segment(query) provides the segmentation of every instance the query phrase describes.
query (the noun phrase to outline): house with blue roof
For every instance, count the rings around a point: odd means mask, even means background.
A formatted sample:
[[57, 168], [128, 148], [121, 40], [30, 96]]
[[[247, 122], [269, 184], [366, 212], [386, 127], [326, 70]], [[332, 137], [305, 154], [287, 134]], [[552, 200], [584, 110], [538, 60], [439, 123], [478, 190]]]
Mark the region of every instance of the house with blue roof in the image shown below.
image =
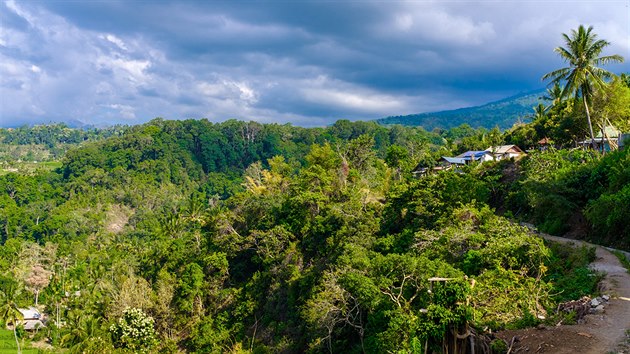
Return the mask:
[[412, 172], [413, 176], [418, 178], [426, 175], [432, 173], [449, 170], [455, 167], [455, 171], [462, 173], [459, 167], [470, 164], [474, 161], [481, 163], [494, 160], [494, 155], [489, 151], [468, 151], [455, 157], [442, 156], [437, 162], [437, 166], [427, 166], [422, 163], [418, 164]]
[[466, 164], [470, 164], [474, 161], [480, 162], [481, 163], [494, 160], [494, 157], [491, 152], [487, 151], [483, 150], [485, 151], [468, 151], [461, 154], [454, 158], [463, 159]]

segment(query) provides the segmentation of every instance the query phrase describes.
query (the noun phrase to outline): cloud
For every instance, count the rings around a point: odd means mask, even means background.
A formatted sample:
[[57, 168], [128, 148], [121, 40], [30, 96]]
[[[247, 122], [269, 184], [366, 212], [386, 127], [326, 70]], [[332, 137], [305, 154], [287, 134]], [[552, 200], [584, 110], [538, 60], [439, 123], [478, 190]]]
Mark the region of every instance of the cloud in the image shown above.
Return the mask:
[[116, 104], [109, 104], [102, 107], [107, 108], [109, 108], [114, 110], [117, 111], [119, 116], [124, 119], [132, 121], [136, 119], [135, 110], [134, 108], [128, 105]]
[[336, 109], [354, 112], [366, 113], [372, 115], [376, 114], [380, 115], [387, 114], [394, 111], [399, 111], [407, 106], [401, 99], [393, 96], [381, 94], [368, 89], [330, 79], [325, 76], [320, 76], [300, 86], [304, 87], [300, 91], [301, 95], [307, 101], [312, 103], [335, 107]]
[[115, 77], [121, 77], [133, 84], [141, 84], [146, 83], [149, 79], [145, 71], [150, 67], [151, 62], [147, 60], [135, 60], [117, 57], [118, 56], [104, 56], [96, 57], [96, 66], [99, 71], [105, 70], [107, 72], [112, 72]]
[[[564, 1], [442, 1], [379, 2], [334, 1], [250, 2], [246, 3], [178, 1], [142, 2], [0, 1], [0, 126], [71, 119], [94, 123], [140, 123], [158, 116], [172, 119], [205, 117], [216, 122], [233, 118], [314, 126], [329, 124], [339, 118], [368, 119], [479, 104], [543, 86], [541, 75], [564, 64], [552, 50], [562, 44], [560, 34], [582, 23], [594, 25], [596, 33], [612, 43], [604, 54], [618, 53], [630, 58], [630, 14], [625, 1], [582, 1], [569, 5]], [[608, 67], [615, 71], [630, 71], [629, 63]]]
[[124, 51], [127, 51], [128, 49], [125, 43], [119, 38], [114, 35], [110, 34], [105, 34], [107, 35], [101, 35], [100, 38], [102, 38], [114, 44]]
[[257, 100], [256, 96], [257, 96], [256, 92], [246, 83], [233, 81], [227, 79], [223, 79], [213, 83], [205, 82], [201, 82], [197, 84], [199, 93], [205, 96], [221, 99], [238, 100], [250, 103], [255, 103]]
[[376, 34], [384, 34], [388, 37], [402, 39], [406, 41], [422, 41], [444, 43], [466, 46], [475, 46], [487, 43], [496, 36], [492, 23], [486, 21], [476, 22], [468, 17], [450, 14], [443, 9], [431, 7], [435, 4], [419, 2], [398, 12], [394, 13], [391, 20], [377, 27]]

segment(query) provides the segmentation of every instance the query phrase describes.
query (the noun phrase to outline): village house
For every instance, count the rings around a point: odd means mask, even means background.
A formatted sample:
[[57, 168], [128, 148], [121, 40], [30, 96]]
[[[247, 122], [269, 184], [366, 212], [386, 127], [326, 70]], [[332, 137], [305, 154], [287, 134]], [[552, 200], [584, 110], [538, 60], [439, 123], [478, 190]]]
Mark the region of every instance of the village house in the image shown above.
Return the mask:
[[[489, 161], [493, 159], [486, 157], [490, 155], [483, 152], [476, 151], [465, 153], [456, 157], [452, 157], [442, 156], [437, 162], [437, 166], [431, 167], [421, 164], [417, 165], [415, 169], [412, 172], [413, 176], [417, 178], [424, 176], [432, 172], [446, 171], [455, 168], [455, 171], [462, 172], [458, 168], [469, 164], [473, 161]], [[461, 157], [468, 153], [474, 153], [463, 157]]]
[[494, 159], [493, 155], [489, 152], [484, 150], [485, 151], [468, 151], [461, 154], [457, 156], [456, 157], [464, 160], [466, 164], [469, 164], [473, 162], [479, 162], [481, 163], [494, 160]]
[[22, 308], [17, 309], [22, 313], [23, 318], [22, 323], [25, 330], [34, 330], [45, 327], [44, 321], [45, 317], [39, 310], [34, 307], [30, 307], [26, 309]]
[[525, 155], [525, 152], [516, 145], [503, 145], [501, 146], [489, 147], [486, 151], [490, 152], [493, 156], [495, 160], [500, 160], [513, 158], [516, 159], [520, 158]]
[[413, 176], [417, 178], [421, 177], [433, 172], [445, 171], [463, 166], [468, 165], [474, 162], [481, 163], [489, 161], [513, 158], [519, 158], [526, 154], [517, 145], [505, 145], [503, 146], [492, 147], [482, 151], [467, 151], [455, 157], [442, 156], [437, 162], [436, 166], [432, 167], [422, 163], [417, 165], [412, 172]]
[[[618, 149], [619, 139], [622, 133], [613, 126], [606, 126], [603, 130], [599, 129], [593, 141], [595, 146], [595, 149], [599, 151], [608, 151]], [[578, 146], [579, 145], [585, 148], [588, 148], [592, 146], [591, 138], [583, 141], [578, 142]]]

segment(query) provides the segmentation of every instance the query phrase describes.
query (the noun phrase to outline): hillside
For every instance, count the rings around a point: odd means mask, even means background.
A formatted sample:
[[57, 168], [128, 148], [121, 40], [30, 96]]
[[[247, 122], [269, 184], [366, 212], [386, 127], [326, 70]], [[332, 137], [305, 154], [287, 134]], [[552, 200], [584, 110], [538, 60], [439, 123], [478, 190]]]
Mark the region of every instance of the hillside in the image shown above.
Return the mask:
[[77, 145], [64, 154], [59, 169], [37, 169], [28, 173], [8, 171], [0, 177], [0, 300], [26, 307], [38, 303], [49, 316], [48, 331], [32, 335], [32, 340], [45, 338], [58, 350], [93, 353], [155, 352], [328, 353], [423, 352], [473, 345], [475, 353], [488, 353], [491, 347], [507, 347], [507, 343], [492, 338], [486, 332], [576, 321], [574, 315], [555, 312], [560, 303], [595, 293], [600, 277], [587, 267], [596, 255], [591, 249], [559, 247], [544, 242], [539, 236], [496, 212], [533, 221], [544, 232], [562, 233], [573, 215], [581, 213], [596, 228], [598, 239], [628, 249], [627, 210], [616, 205], [628, 205], [630, 173], [614, 166], [630, 166], [627, 150], [601, 155], [594, 152], [557, 150], [531, 154], [522, 160], [470, 165], [463, 169], [413, 178], [410, 172], [419, 162], [472, 147], [485, 145], [484, 134], [474, 130], [457, 144], [448, 130], [444, 136], [415, 127], [384, 127], [372, 122], [340, 121], [324, 129], [233, 121], [215, 124], [205, 120], [168, 121], [157, 119], [106, 138]]
[[377, 120], [378, 124], [389, 125], [398, 124], [410, 126], [421, 126], [428, 131], [437, 128], [449, 129], [465, 123], [476, 128], [482, 127], [487, 128], [492, 128], [496, 126], [502, 129], [510, 128], [514, 123], [520, 120], [525, 122], [529, 121], [534, 107], [539, 103], [545, 101], [540, 99], [544, 91], [543, 89], [531, 92], [517, 95], [493, 102], [478, 106], [442, 111], [416, 114], [401, 116], [394, 116], [383, 118]]

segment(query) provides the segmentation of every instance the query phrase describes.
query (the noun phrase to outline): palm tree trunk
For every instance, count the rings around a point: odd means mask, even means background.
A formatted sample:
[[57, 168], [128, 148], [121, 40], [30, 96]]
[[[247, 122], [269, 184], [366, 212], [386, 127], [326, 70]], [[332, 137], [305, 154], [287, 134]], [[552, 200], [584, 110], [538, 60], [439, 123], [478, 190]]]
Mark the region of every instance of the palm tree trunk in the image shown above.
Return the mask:
[[592, 126], [590, 114], [586, 98], [584, 94], [584, 92], [582, 92], [582, 96], [584, 104], [587, 117], [587, 120], [591, 138], [591, 144], [593, 149], [596, 150], [595, 138]]
[[17, 320], [14, 320], [13, 328], [15, 340], [16, 340], [17, 352], [19, 354], [21, 354], [21, 350], [20, 347], [16, 330], [17, 326]]

